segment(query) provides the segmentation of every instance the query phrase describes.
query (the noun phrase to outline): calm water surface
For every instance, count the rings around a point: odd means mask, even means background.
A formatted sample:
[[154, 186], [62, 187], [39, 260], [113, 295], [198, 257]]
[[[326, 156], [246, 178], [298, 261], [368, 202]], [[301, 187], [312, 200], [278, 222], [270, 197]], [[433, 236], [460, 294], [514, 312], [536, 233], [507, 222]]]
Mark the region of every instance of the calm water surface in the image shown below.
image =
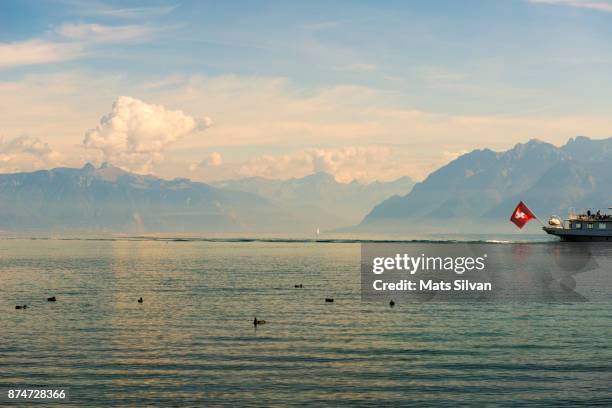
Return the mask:
[[[137, 406], [268, 405], [454, 405], [461, 404], [514, 405], [519, 404], [576, 406], [582, 404], [612, 405], [612, 310], [610, 301], [551, 303], [399, 303], [392, 310], [386, 303], [361, 303], [360, 296], [359, 243], [94, 241], [28, 240], [0, 240], [0, 387], [70, 387], [70, 406]], [[252, 323], [254, 315], [268, 322], [255, 330]], [[14, 310], [16, 304], [28, 304], [28, 310]], [[54, 294], [59, 300], [53, 304], [45, 300]], [[332, 304], [323, 302], [327, 296], [336, 299]], [[303, 290], [292, 287], [302, 282]]]

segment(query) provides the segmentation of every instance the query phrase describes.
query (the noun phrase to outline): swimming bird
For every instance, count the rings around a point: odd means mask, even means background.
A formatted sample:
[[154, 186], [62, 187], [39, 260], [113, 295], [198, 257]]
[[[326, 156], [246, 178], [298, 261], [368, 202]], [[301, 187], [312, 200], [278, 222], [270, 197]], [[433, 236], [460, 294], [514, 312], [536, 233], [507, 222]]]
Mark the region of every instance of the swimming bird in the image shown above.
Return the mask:
[[390, 307], [394, 307], [395, 305], [395, 303], [392, 299], [389, 303]]
[[332, 303], [334, 302], [334, 299], [332, 298], [327, 298], [326, 297], [325, 302]]
[[56, 297], [54, 296], [47, 298], [47, 301], [54, 302], [56, 301]]
[[23, 306], [18, 305], [14, 307], [16, 308], [14, 309], [26, 309], [27, 307], [27, 305], [23, 305]]
[[138, 303], [143, 303], [143, 299], [141, 296], [138, 300]]
[[265, 324], [267, 322], [264, 320], [258, 320], [255, 316], [253, 322], [254, 326], [256, 326], [261, 324]]
[[303, 288], [303, 284], [297, 284], [293, 286], [295, 287], [293, 288]]

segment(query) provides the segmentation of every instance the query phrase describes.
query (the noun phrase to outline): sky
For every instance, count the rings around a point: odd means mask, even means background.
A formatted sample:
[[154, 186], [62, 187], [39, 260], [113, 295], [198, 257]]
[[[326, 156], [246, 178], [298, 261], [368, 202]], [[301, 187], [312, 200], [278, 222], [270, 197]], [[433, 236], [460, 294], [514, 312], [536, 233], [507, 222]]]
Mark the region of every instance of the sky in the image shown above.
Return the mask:
[[501, 151], [534, 138], [560, 145], [573, 136], [610, 137], [612, 126], [612, 0], [318, 1], [300, 2], [268, 1], [157, 1], [133, 2], [62, 0], [50, 1], [0, 0], [0, 173], [108, 162], [134, 172], [207, 181], [257, 176], [285, 179], [327, 170], [341, 182], [391, 180], [406, 175], [418, 180], [467, 151], [484, 147]]

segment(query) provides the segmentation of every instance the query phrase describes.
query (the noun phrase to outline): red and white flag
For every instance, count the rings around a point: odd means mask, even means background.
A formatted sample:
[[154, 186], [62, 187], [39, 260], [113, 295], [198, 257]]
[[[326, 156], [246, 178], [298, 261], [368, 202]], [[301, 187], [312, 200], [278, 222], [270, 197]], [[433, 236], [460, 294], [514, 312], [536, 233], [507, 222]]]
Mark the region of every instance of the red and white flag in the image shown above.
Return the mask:
[[528, 222], [536, 217], [526, 205], [521, 201], [516, 207], [511, 217], [510, 216], [510, 221], [514, 223], [517, 227], [522, 229]]

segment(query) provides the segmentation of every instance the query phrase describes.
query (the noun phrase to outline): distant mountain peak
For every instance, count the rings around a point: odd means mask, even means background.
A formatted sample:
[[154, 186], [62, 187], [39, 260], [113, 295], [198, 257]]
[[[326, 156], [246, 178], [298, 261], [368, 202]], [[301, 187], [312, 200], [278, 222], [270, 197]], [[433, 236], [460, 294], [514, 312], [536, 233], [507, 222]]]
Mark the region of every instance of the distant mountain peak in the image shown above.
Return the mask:
[[559, 148], [550, 143], [534, 138], [525, 143], [517, 143], [512, 149], [498, 153], [498, 157], [503, 157], [510, 160], [523, 159], [529, 156], [556, 155], [560, 154]]
[[524, 143], [518, 143], [515, 145], [513, 147], [510, 151], [515, 150], [521, 150], [537, 148], [543, 146], [551, 146], [555, 147], [550, 143], [546, 142], [536, 138], [533, 138]]
[[583, 136], [577, 136], [561, 147], [534, 138], [525, 143], [519, 143], [509, 150], [495, 153], [488, 150], [475, 150], [456, 159], [432, 173], [406, 196], [388, 199], [377, 205], [365, 218], [361, 225], [398, 225], [402, 223], [403, 227], [430, 226], [437, 222], [444, 228], [452, 228], [447, 224], [441, 223], [451, 220], [465, 227], [474, 219], [486, 216], [503, 225], [506, 221], [506, 217], [519, 200], [527, 200], [533, 208], [541, 214], [564, 213], [571, 207], [606, 205], [610, 200], [611, 182], [609, 177], [612, 160], [612, 138], [593, 140]]
[[591, 141], [591, 140], [589, 137], [581, 135], [578, 135], [578, 136], [570, 138], [567, 142], [566, 145], [570, 145], [576, 143], [587, 143]]
[[319, 171], [306, 176], [301, 179], [304, 180], [313, 180], [331, 182], [337, 182], [334, 176], [331, 174], [324, 171]]
[[300, 178], [280, 179], [248, 178], [216, 182], [212, 185], [237, 191], [252, 192], [264, 197], [295, 214], [307, 224], [319, 226], [323, 229], [336, 228], [356, 223], [377, 203], [384, 199], [397, 194], [406, 195], [415, 183], [408, 177], [403, 177], [390, 182], [378, 181], [366, 184], [356, 180], [348, 183], [337, 181], [333, 175], [326, 172], [317, 172]]
[[116, 181], [120, 177], [124, 175], [130, 174], [130, 173], [118, 167], [116, 167], [111, 164], [105, 161], [98, 169], [96, 169], [94, 173], [96, 178], [107, 181]]
[[295, 218], [256, 194], [245, 192], [227, 191], [212, 187], [204, 183], [191, 182], [187, 179], [166, 180], [152, 176], [133, 174], [109, 164], [96, 168], [90, 162], [79, 168], [62, 167], [32, 172], [0, 174], [0, 206], [2, 210], [0, 230], [47, 230], [57, 232], [72, 230], [119, 231], [225, 231], [274, 230], [280, 225], [289, 225], [299, 228], [299, 223]]

